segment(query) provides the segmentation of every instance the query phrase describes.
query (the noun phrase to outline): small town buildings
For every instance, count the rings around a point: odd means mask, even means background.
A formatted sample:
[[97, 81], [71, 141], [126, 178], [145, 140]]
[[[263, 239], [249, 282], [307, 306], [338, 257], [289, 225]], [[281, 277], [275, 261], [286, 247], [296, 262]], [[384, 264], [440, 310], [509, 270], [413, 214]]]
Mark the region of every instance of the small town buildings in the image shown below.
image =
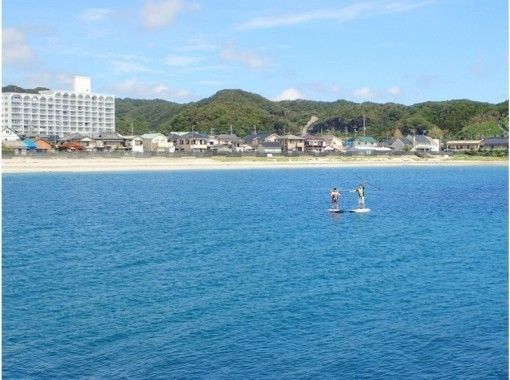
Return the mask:
[[33, 140], [31, 139], [25, 139], [21, 141], [26, 145], [27, 151], [31, 151], [36, 150], [37, 146]]
[[413, 145], [411, 141], [404, 137], [405, 138], [400, 138], [389, 140], [386, 143], [389, 148], [396, 152], [409, 152], [413, 149]]
[[53, 147], [50, 142], [42, 138], [38, 138], [35, 140], [36, 148], [36, 152], [41, 153], [48, 153], [52, 151], [53, 149]]
[[323, 152], [325, 151], [327, 146], [326, 141], [323, 137], [310, 135], [303, 136], [304, 142], [305, 151], [310, 152], [316, 153], [319, 152]]
[[509, 147], [509, 142], [508, 138], [504, 138], [493, 137], [489, 138], [483, 139], [482, 146], [484, 149], [495, 150], [501, 150], [508, 149]]
[[[84, 135], [78, 133], [76, 134], [69, 135], [62, 138], [58, 139], [58, 146], [59, 150], [68, 150], [71, 148], [73, 148], [69, 150], [84, 150], [89, 152], [96, 151], [96, 140], [90, 136]], [[65, 145], [64, 149], [59, 149], [64, 143]], [[67, 144], [65, 143], [73, 143], [71, 144]]]
[[245, 136], [243, 140], [248, 145], [255, 149], [256, 149], [259, 144], [273, 142], [277, 142], [279, 137], [276, 133], [252, 133], [252, 134]]
[[207, 143], [208, 149], [219, 153], [244, 151], [245, 149], [240, 147], [243, 145], [243, 140], [234, 134], [221, 134], [217, 135], [209, 135], [207, 138]]
[[5, 140], [7, 141], [2, 141], [2, 150], [4, 153], [11, 152], [15, 154], [13, 155], [20, 155], [24, 156], [27, 152], [27, 148], [25, 144], [20, 140]]
[[18, 141], [20, 140], [20, 136], [12, 129], [8, 127], [3, 127], [1, 133], [1, 137], [2, 141]]
[[126, 149], [132, 152], [133, 153], [142, 153], [144, 152], [143, 139], [141, 136], [133, 135], [127, 135], [129, 136], [124, 136]]
[[450, 140], [446, 142], [446, 149], [450, 151], [459, 151], [474, 150], [478, 150], [481, 148], [482, 144], [482, 140]]
[[60, 151], [64, 151], [62, 150], [69, 152], [82, 151], [86, 149], [80, 143], [71, 141], [67, 141], [69, 142], [66, 142], [59, 144], [58, 149]]
[[440, 151], [440, 144], [438, 139], [432, 139], [431, 137], [424, 135], [409, 135], [405, 138], [413, 143], [413, 147], [412, 152], [429, 153], [436, 153]]
[[195, 153], [204, 152], [208, 150], [208, 135], [196, 132], [189, 132], [183, 135], [171, 134], [167, 139], [174, 144], [176, 152], [189, 153]]
[[305, 150], [305, 142], [303, 138], [301, 137], [295, 136], [291, 134], [287, 134], [287, 135], [279, 137], [278, 139], [280, 142], [283, 151], [286, 152], [304, 152]]
[[126, 149], [124, 137], [119, 134], [115, 132], [106, 132], [102, 133], [92, 136], [95, 140], [95, 149], [98, 151], [105, 151], [109, 152], [122, 150]]
[[167, 153], [171, 153], [175, 151], [175, 147], [173, 142], [168, 140], [170, 139], [164, 135], [160, 133], [148, 133], [140, 136], [143, 140], [143, 148], [145, 152], [163, 153], [163, 152]]
[[225, 145], [229, 147], [234, 151], [236, 147], [237, 148], [243, 143], [243, 139], [242, 139], [234, 134], [220, 134], [216, 136], [219, 145]]
[[344, 141], [338, 137], [333, 135], [324, 135], [326, 136], [322, 136], [325, 142], [326, 147], [325, 150], [326, 151], [344, 152], [345, 150]]
[[347, 152], [351, 154], [360, 154], [364, 155], [381, 154], [390, 153], [391, 149], [388, 147], [380, 146], [376, 140], [372, 137], [365, 136], [352, 139], [346, 141], [347, 148]]

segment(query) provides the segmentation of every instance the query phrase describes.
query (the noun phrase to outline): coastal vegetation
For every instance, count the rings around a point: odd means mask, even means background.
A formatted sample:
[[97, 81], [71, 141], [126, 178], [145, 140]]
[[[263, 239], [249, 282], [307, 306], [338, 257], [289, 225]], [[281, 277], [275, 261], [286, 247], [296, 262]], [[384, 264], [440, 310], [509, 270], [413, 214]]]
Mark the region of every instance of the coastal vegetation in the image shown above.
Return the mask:
[[[450, 139], [476, 139], [492, 136], [508, 136], [508, 101], [495, 104], [467, 100], [431, 101], [408, 106], [395, 103], [357, 103], [345, 100], [329, 102], [304, 100], [282, 101], [271, 101], [259, 95], [241, 90], [221, 90], [212, 96], [196, 102], [180, 104], [160, 99], [147, 100], [126, 98], [116, 99], [116, 130], [124, 134], [141, 134], [151, 131], [167, 134], [172, 131], [197, 131], [219, 133], [234, 133], [239, 136], [245, 136], [254, 131], [301, 134], [312, 117], [317, 117], [316, 121], [310, 124], [306, 131], [313, 134], [332, 133], [341, 136], [352, 136], [363, 131], [363, 118], [366, 125], [366, 134], [379, 139], [405, 136], [411, 133], [426, 134], [433, 138]], [[11, 85], [1, 88], [5, 92], [12, 91], [30, 93], [35, 93], [46, 88], [24, 89]]]

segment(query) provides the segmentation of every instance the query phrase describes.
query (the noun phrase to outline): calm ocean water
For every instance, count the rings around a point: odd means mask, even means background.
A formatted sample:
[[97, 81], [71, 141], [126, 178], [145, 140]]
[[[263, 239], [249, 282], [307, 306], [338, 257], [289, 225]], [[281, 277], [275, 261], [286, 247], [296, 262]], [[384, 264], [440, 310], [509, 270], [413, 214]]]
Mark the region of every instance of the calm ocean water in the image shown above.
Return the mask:
[[[412, 168], [314, 169], [75, 174], [3, 175], [3, 378], [8, 379], [31, 378], [150, 378], [269, 379], [353, 378], [422, 379], [426, 378], [491, 379], [508, 378], [508, 167], [424, 167]], [[376, 185], [367, 187], [367, 205], [374, 211], [365, 215], [328, 213], [330, 188], [354, 189], [361, 177]], [[355, 207], [357, 198], [351, 192], [341, 196], [342, 208]]]

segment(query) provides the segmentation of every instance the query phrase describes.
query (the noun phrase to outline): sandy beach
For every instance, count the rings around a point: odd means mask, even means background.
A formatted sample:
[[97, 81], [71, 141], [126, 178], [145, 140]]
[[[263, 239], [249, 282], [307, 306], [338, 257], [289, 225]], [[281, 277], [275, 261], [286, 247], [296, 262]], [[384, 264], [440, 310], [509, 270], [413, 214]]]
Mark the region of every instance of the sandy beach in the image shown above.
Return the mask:
[[2, 159], [2, 173], [32, 173], [69, 172], [98, 172], [121, 171], [148, 171], [193, 170], [249, 169], [304, 168], [363, 167], [454, 165], [508, 165], [508, 160], [480, 159], [461, 160], [448, 157], [421, 158], [416, 156], [402, 156], [398, 157], [275, 157], [271, 158], [245, 157], [215, 157], [209, 158], [181, 157], [177, 158], [169, 157], [138, 158], [132, 157], [110, 158], [101, 157], [87, 158], [56, 158], [18, 157]]

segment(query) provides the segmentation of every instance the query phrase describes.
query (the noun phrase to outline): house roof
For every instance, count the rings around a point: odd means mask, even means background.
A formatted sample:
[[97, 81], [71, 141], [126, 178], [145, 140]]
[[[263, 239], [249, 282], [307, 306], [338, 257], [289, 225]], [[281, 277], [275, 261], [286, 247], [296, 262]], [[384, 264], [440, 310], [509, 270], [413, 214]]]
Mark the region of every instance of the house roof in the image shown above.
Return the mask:
[[138, 135], [128, 135], [123, 137], [125, 138], [123, 139], [129, 140], [142, 139], [142, 137]]
[[484, 146], [485, 145], [494, 145], [507, 146], [509, 145], [509, 141], [508, 138], [502, 138], [493, 137], [485, 139], [483, 141]]
[[81, 140], [84, 136], [79, 133], [75, 133], [67, 136], [63, 136], [63, 137], [58, 139], [59, 142], [74, 141]]
[[147, 133], [140, 136], [143, 139], [152, 139], [158, 137], [162, 137], [166, 138], [166, 136], [160, 133]]
[[303, 138], [301, 137], [296, 136], [291, 134], [287, 134], [287, 135], [282, 136], [277, 139], [284, 140], [303, 140]]
[[190, 132], [188, 133], [179, 137], [183, 138], [207, 138], [208, 136], [208, 135], [196, 132]]
[[33, 140], [31, 139], [26, 139], [22, 141], [24, 143], [28, 150], [32, 150], [37, 148], [37, 146]]
[[40, 137], [35, 140], [36, 145], [39, 142], [44, 142], [50, 145], [51, 145], [50, 141], [47, 140], [47, 139]]
[[478, 144], [482, 143], [482, 140], [451, 140], [446, 142], [448, 144]]
[[102, 133], [93, 135], [93, 138], [100, 140], [117, 140], [122, 141], [125, 139], [121, 135], [115, 132], [104, 132]]
[[271, 135], [268, 133], [251, 133], [251, 134], [244, 137], [244, 140], [247, 142], [251, 142], [255, 140], [263, 140]]
[[218, 134], [220, 135], [216, 135], [216, 138], [224, 140], [229, 140], [238, 141], [242, 140], [241, 138], [234, 134]]
[[85, 149], [84, 148], [83, 145], [79, 144], [81, 143], [73, 142], [66, 142], [62, 144], [61, 143], [60, 148], [68, 149], [81, 150]]
[[188, 133], [190, 132], [184, 131], [173, 131], [169, 133], [171, 134], [170, 135], [182, 136], [187, 134]]

